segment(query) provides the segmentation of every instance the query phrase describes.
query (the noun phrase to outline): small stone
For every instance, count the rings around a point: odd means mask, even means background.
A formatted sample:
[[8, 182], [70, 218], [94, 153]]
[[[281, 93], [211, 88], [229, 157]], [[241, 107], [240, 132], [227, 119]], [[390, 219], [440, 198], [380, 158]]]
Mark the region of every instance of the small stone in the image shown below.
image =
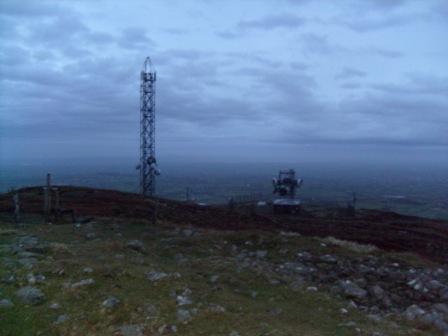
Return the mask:
[[26, 304], [32, 305], [36, 305], [40, 304], [44, 301], [45, 297], [45, 296], [42, 291], [34, 287], [29, 286], [19, 289], [16, 293], [16, 294], [21, 301]]
[[327, 254], [319, 258], [320, 261], [324, 263], [331, 264], [335, 264], [339, 261], [338, 260], [335, 256]]
[[85, 236], [87, 240], [92, 240], [96, 238], [97, 238], [97, 237], [96, 233], [92, 232], [88, 232]]
[[144, 330], [143, 326], [139, 325], [125, 325], [120, 327], [120, 335], [123, 336], [143, 336], [144, 334]]
[[70, 287], [74, 289], [77, 288], [91, 285], [95, 284], [95, 280], [91, 278], [87, 279], [85, 279], [80, 281], [76, 283], [71, 284], [71, 286]]
[[194, 231], [190, 229], [186, 229], [182, 230], [183, 235], [186, 237], [190, 237], [194, 235]]
[[433, 309], [441, 313], [446, 315], [448, 318], [448, 304], [440, 303], [433, 305]]
[[350, 280], [346, 280], [344, 281], [340, 281], [339, 285], [343, 291], [343, 292], [347, 297], [361, 299], [365, 298], [367, 295], [367, 291], [361, 288], [356, 284], [350, 281]]
[[298, 277], [297, 279], [292, 282], [289, 286], [291, 290], [296, 291], [297, 291], [301, 290], [304, 286], [305, 282], [303, 278], [302, 277]]
[[59, 254], [64, 253], [72, 254], [71, 253], [71, 252], [66, 244], [63, 243], [53, 242], [49, 244], [49, 248], [51, 252]]
[[154, 318], [158, 315], [158, 311], [157, 307], [154, 304], [148, 303], [144, 305], [144, 309], [143, 307], [145, 313], [148, 314], [148, 317], [153, 318]]
[[6, 308], [4, 309], [11, 308], [15, 305], [8, 299], [4, 299], [0, 300], [0, 309]]
[[380, 315], [374, 314], [369, 314], [367, 317], [372, 321], [378, 323], [382, 321], [382, 319]]
[[4, 276], [3, 276], [1, 280], [1, 283], [8, 284], [14, 284], [16, 280], [16, 278], [14, 274], [8, 274]]
[[69, 316], [65, 314], [63, 315], [58, 316], [58, 317], [55, 322], [55, 324], [61, 324], [67, 321], [68, 319], [69, 321]]
[[192, 303], [191, 299], [185, 296], [180, 295], [176, 297], [176, 301], [177, 305], [181, 306], [184, 305], [188, 305], [192, 304]]
[[313, 257], [309, 252], [303, 251], [305, 252], [301, 252], [297, 253], [297, 257], [302, 260], [306, 261], [310, 261], [314, 258]]
[[222, 313], [226, 312], [226, 309], [223, 307], [217, 304], [211, 303], [208, 307], [208, 311], [212, 312], [213, 313]]
[[191, 294], [191, 290], [187, 288], [187, 290], [186, 288], [182, 294], [183, 295], [178, 295], [176, 298], [176, 302], [178, 306], [188, 305], [192, 304], [192, 301], [190, 297]]
[[309, 288], [308, 286], [306, 290], [309, 292], [317, 292], [318, 290], [318, 288], [314, 286], [310, 286]]
[[140, 252], [146, 251], [142, 241], [138, 240], [131, 240], [127, 242], [126, 247], [133, 250]]
[[448, 323], [447, 323], [441, 319], [436, 319], [438, 320], [434, 321], [433, 325], [443, 333], [444, 336], [448, 335]]
[[160, 272], [152, 271], [147, 273], [147, 279], [153, 282], [159, 281], [169, 276], [167, 275], [169, 274], [162, 272]]
[[27, 269], [29, 269], [33, 268], [36, 263], [38, 262], [36, 258], [22, 258], [18, 260], [18, 261], [21, 265]]
[[107, 309], [112, 309], [119, 305], [120, 304], [120, 300], [115, 297], [111, 296], [105, 300], [103, 301], [102, 306], [106, 308]]
[[408, 307], [405, 312], [404, 315], [408, 320], [412, 321], [424, 315], [426, 312], [417, 305], [416, 306], [415, 304]]
[[270, 315], [275, 316], [281, 315], [280, 314], [284, 311], [280, 308], [273, 308], [275, 309], [271, 309], [268, 311]]
[[182, 309], [177, 309], [176, 315], [178, 322], [185, 322], [191, 319], [191, 315], [189, 311], [181, 308]]
[[33, 274], [32, 273], [28, 273], [27, 276], [27, 280], [30, 285], [34, 285], [36, 282], [36, 280]]
[[250, 294], [253, 299], [254, 299], [258, 296], [258, 292], [256, 291], [251, 291], [251, 293]]
[[219, 278], [219, 276], [217, 275], [212, 275], [209, 280], [209, 282], [213, 284], [217, 282]]
[[88, 274], [93, 273], [93, 269], [89, 267], [85, 267], [83, 270], [83, 272]]
[[348, 310], [344, 308], [341, 308], [340, 311], [340, 313], [346, 315], [344, 314], [348, 314]]
[[50, 304], [49, 308], [55, 310], [60, 309], [60, 307], [61, 307], [59, 303], [54, 303]]
[[383, 289], [378, 285], [375, 285], [370, 288], [370, 290], [371, 294], [378, 300], [382, 300], [384, 297], [385, 293]]
[[268, 252], [265, 250], [259, 250], [257, 251], [256, 252], [256, 257], [262, 259], [260, 258], [265, 258], [267, 256]]

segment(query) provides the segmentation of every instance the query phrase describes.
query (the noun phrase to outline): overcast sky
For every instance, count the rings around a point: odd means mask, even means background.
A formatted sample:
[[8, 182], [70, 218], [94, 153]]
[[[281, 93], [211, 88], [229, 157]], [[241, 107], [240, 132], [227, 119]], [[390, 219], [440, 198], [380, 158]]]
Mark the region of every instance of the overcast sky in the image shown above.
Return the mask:
[[239, 0], [81, 1], [32, 1], [0, 0], [0, 153], [2, 160], [60, 158], [138, 158], [139, 75], [145, 56], [150, 56], [158, 72], [157, 91], [157, 153], [162, 158], [249, 160], [261, 159], [265, 161], [310, 155], [318, 156], [345, 153], [364, 153], [374, 147], [378, 153], [389, 153], [390, 160], [400, 153], [448, 155], [448, 0], [275, 0], [243, 1]]

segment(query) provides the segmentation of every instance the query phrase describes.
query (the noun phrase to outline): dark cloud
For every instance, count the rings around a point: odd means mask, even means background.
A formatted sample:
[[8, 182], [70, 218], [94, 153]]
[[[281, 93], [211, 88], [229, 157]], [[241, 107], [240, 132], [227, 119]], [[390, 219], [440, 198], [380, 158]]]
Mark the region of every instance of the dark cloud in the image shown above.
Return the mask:
[[230, 31], [219, 31], [221, 32], [217, 32], [216, 35], [222, 38], [227, 39], [235, 39], [241, 36], [241, 34], [239, 33], [234, 32]]
[[300, 39], [299, 42], [303, 45], [303, 49], [306, 54], [314, 54], [327, 55], [347, 52], [349, 50], [341, 45], [335, 44], [330, 42], [327, 36], [313, 33], [309, 33], [307, 34], [303, 34]]
[[400, 15], [390, 15], [370, 17], [353, 17], [349, 19], [341, 19], [337, 20], [338, 23], [354, 31], [363, 33], [371, 31], [379, 30], [402, 26], [407, 24], [414, 23], [420, 21], [425, 18], [420, 14]]
[[119, 46], [125, 49], [141, 49], [145, 50], [146, 49], [154, 46], [155, 44], [153, 40], [147, 36], [146, 30], [142, 27], [131, 27], [123, 30], [120, 37], [118, 41]]
[[366, 76], [366, 73], [363, 71], [357, 69], [351, 68], [344, 68], [343, 70], [338, 73], [335, 77], [335, 79], [340, 80], [349, 80], [358, 78], [362, 78]]
[[270, 30], [280, 28], [296, 28], [300, 27], [304, 25], [306, 21], [304, 18], [291, 14], [284, 14], [280, 15], [274, 15], [266, 16], [260, 19], [244, 20], [239, 22], [237, 28], [242, 31], [247, 30], [253, 29]]
[[57, 15], [63, 14], [65, 11], [63, 7], [59, 3], [44, 1], [30, 1], [2, 0], [0, 3], [0, 16], [25, 17], [28, 19], [32, 19], [37, 17]]

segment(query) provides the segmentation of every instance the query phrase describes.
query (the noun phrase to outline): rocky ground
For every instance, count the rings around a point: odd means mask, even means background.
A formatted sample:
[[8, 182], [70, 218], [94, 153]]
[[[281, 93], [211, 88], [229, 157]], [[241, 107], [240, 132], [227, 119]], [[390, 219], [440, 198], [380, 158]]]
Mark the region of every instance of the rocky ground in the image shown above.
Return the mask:
[[15, 228], [6, 215], [0, 218], [0, 329], [3, 335], [198, 335], [413, 335], [448, 335], [448, 268], [442, 264], [407, 253], [387, 252], [371, 245], [363, 245], [329, 237], [325, 238], [306, 237], [291, 231], [264, 231], [253, 229], [230, 231], [187, 227], [165, 220], [159, 220], [156, 226], [145, 220], [97, 217], [94, 222], [56, 225], [43, 224], [40, 216], [30, 215], [23, 219], [24, 226]]

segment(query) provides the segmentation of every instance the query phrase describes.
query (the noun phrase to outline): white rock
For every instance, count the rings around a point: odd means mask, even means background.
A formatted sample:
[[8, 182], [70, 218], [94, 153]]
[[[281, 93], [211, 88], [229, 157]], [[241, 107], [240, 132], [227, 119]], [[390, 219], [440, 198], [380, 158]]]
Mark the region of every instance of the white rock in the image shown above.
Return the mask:
[[91, 278], [87, 279], [84, 279], [78, 282], [71, 284], [71, 286], [70, 287], [74, 289], [77, 288], [81, 287], [88, 286], [95, 284], [95, 280]]

